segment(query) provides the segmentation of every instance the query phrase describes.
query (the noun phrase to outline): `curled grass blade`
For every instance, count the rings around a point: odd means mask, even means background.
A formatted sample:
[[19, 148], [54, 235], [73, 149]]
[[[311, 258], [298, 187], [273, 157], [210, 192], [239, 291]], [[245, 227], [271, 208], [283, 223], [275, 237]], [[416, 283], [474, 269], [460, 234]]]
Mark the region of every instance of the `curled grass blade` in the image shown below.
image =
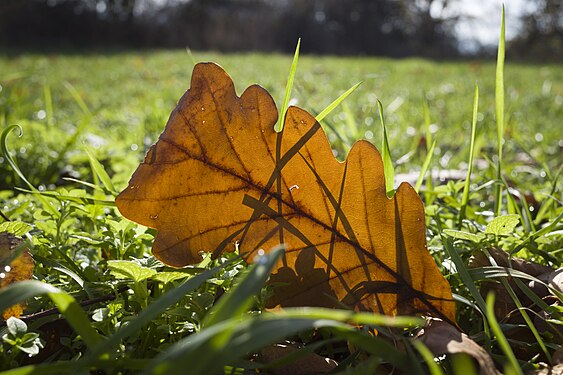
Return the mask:
[[[10, 133], [15, 129], [19, 129], [19, 137], [23, 134], [22, 128], [18, 125], [10, 125], [3, 130], [0, 136], [0, 147], [4, 158], [19, 178], [30, 188], [33, 193], [40, 193], [29, 181], [21, 171], [12, 157], [9, 152], [7, 146], [7, 138]], [[40, 195], [39, 195], [38, 199], [40, 200], [46, 210], [53, 215], [57, 217], [58, 213], [57, 210], [52, 206], [49, 201]]]

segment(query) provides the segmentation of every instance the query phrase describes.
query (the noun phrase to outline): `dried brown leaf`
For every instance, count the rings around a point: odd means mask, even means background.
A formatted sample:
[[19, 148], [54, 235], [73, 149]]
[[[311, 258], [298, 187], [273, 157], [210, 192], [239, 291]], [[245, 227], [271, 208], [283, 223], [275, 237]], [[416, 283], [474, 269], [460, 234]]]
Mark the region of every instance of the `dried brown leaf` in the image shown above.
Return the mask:
[[[18, 281], [28, 280], [32, 278], [34, 263], [28, 249], [19, 249], [23, 242], [20, 238], [16, 237], [9, 233], [1, 232], [0, 235], [0, 289]], [[5, 321], [10, 317], [20, 317], [24, 310], [25, 306], [20, 303], [9, 308], [2, 312], [2, 317]], [[21, 250], [21, 254], [16, 254], [17, 250]]]
[[263, 88], [253, 84], [238, 98], [231, 78], [218, 66], [210, 62], [195, 65], [190, 88], [179, 101], [157, 143], [153, 145], [131, 179], [128, 187], [117, 198], [116, 205], [125, 217], [159, 231], [152, 248], [154, 255], [169, 266], [181, 267], [201, 260], [200, 251], [212, 251], [214, 256], [239, 248], [251, 261], [258, 250], [271, 248], [280, 243], [286, 244], [288, 250], [271, 279], [277, 286], [269, 306], [346, 306], [389, 314], [434, 314], [450, 321], [455, 321], [454, 304], [449, 286], [426, 249], [424, 209], [420, 198], [409, 184], [401, 184], [392, 200], [386, 197], [382, 159], [376, 148], [367, 141], [357, 141], [343, 164], [335, 159], [325, 133], [312, 116], [298, 107], [290, 107], [287, 113], [283, 132], [275, 133], [274, 128], [278, 115], [273, 99]]
[[469, 355], [475, 359], [479, 365], [479, 374], [485, 375], [494, 374], [500, 374], [496, 368], [492, 359], [486, 351], [468, 336], [464, 333], [460, 332], [457, 328], [446, 322], [435, 318], [428, 320], [428, 325], [418, 334], [417, 339], [421, 340], [432, 352], [436, 356], [447, 354], [464, 353]]

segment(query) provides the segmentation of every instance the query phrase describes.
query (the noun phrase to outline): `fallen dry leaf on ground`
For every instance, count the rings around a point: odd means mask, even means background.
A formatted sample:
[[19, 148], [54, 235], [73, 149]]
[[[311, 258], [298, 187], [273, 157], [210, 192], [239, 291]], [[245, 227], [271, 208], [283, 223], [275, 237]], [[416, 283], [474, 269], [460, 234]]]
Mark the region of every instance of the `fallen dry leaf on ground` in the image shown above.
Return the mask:
[[[15, 253], [23, 242], [20, 238], [5, 232], [0, 232], [0, 289], [6, 287], [14, 282], [32, 279], [34, 264], [32, 257], [27, 249], [23, 249], [19, 255]], [[5, 321], [10, 317], [20, 317], [24, 309], [24, 305], [18, 304], [9, 308], [2, 312], [2, 317]]]
[[461, 332], [455, 327], [448, 323], [435, 318], [433, 319], [428, 319], [428, 325], [417, 334], [417, 339], [421, 340], [430, 350], [436, 356], [447, 354], [464, 353], [469, 355], [475, 359], [479, 365], [479, 374], [485, 375], [496, 374], [501, 374], [497, 370], [491, 357], [485, 350], [467, 335]]
[[[330, 358], [323, 357], [315, 353], [309, 353], [298, 359], [286, 364], [268, 369], [267, 373], [274, 375], [300, 375], [323, 374], [330, 373], [338, 366], [337, 362]], [[266, 364], [271, 364], [287, 356], [294, 354], [301, 348], [296, 344], [282, 343], [284, 344], [276, 344], [268, 346], [262, 349], [261, 354], [261, 361]]]
[[[468, 265], [472, 268], [492, 266], [491, 262], [500, 267], [509, 268], [525, 273], [536, 278], [542, 282], [526, 280], [527, 286], [541, 299], [547, 304], [555, 307], [559, 306], [559, 301], [547, 287], [548, 286], [563, 293], [563, 268], [556, 269], [515, 257], [509, 258], [509, 254], [501, 249], [489, 248], [486, 253], [482, 251], [474, 253]], [[518, 307], [512, 297], [503, 285], [498, 283], [484, 282], [481, 286], [481, 293], [484, 297], [492, 290], [495, 294], [494, 312], [497, 319], [515, 324], [524, 324], [524, 320], [518, 312]], [[539, 332], [549, 332], [563, 338], [563, 326], [555, 324], [548, 324], [549, 320], [561, 319], [561, 315], [555, 311], [546, 311], [535, 305], [526, 293], [519, 288], [512, 278], [507, 278], [509, 284], [522, 304], [534, 311], [533, 317], [535, 326]], [[531, 331], [524, 329], [513, 329], [508, 335], [523, 340], [529, 336], [529, 340], [534, 340]], [[489, 259], [489, 255], [494, 261]]]
[[258, 249], [269, 249], [280, 243], [286, 244], [287, 252], [270, 280], [277, 285], [270, 306], [346, 306], [388, 314], [431, 314], [454, 322], [454, 304], [449, 286], [426, 249], [424, 209], [420, 198], [409, 184], [401, 184], [392, 200], [386, 197], [382, 160], [376, 148], [367, 141], [357, 141], [343, 164], [334, 158], [329, 142], [319, 123], [303, 109], [291, 106], [287, 112], [283, 132], [276, 133], [277, 110], [271, 96], [261, 87], [253, 84], [238, 98], [231, 78], [213, 62], [195, 65], [190, 88], [179, 101], [157, 143], [153, 145], [131, 179], [129, 185], [116, 199], [117, 207], [125, 217], [159, 231], [152, 248], [154, 255], [169, 266], [181, 267], [201, 260], [200, 251], [212, 251], [214, 256], [239, 248], [251, 262]]

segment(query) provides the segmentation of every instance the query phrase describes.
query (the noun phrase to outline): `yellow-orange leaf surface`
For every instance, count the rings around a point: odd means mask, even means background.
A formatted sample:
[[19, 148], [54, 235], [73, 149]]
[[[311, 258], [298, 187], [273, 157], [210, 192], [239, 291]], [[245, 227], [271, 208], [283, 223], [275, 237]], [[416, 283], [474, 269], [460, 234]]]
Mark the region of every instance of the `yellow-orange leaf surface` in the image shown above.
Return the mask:
[[229, 75], [213, 62], [195, 65], [190, 88], [179, 101], [157, 143], [153, 145], [131, 179], [129, 185], [116, 199], [117, 206], [125, 217], [159, 231], [152, 248], [154, 255], [169, 266], [181, 267], [201, 260], [200, 251], [212, 251], [216, 257], [223, 251], [234, 251], [236, 246], [252, 260], [259, 249], [267, 250], [280, 243], [287, 245], [285, 257], [270, 279], [276, 286], [270, 306], [346, 306], [393, 315], [430, 313], [454, 321], [454, 304], [449, 286], [426, 249], [424, 212], [421, 200], [410, 185], [402, 183], [392, 200], [386, 197], [382, 160], [376, 148], [367, 141], [356, 142], [344, 163], [335, 160], [325, 133], [311, 115], [297, 107], [289, 107], [282, 133], [273, 131], [279, 114], [269, 93], [257, 85], [250, 86], [239, 98]]
[[[5, 232], [0, 232], [0, 289], [4, 288], [15, 282], [32, 279], [34, 264], [33, 259], [27, 249], [23, 249], [19, 255], [15, 253], [23, 242], [20, 238]], [[24, 310], [25, 305], [21, 304], [17, 304], [1, 312], [4, 321], [13, 316], [20, 317]]]

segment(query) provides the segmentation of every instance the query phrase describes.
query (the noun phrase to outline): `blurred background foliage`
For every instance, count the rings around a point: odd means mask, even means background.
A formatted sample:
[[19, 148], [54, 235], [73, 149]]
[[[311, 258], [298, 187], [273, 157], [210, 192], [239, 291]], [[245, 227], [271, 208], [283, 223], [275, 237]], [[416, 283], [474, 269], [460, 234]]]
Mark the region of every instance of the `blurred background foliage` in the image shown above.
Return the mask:
[[[195, 50], [289, 52], [293, 51], [297, 37], [307, 41], [303, 47], [303, 53], [389, 56], [393, 57], [418, 56], [434, 58], [453, 58], [468, 53], [480, 55], [491, 53], [494, 49], [483, 45], [468, 52], [456, 31], [461, 22], [468, 21], [468, 2], [463, 0], [183, 0], [3, 0], [0, 4], [0, 46], [21, 48], [50, 49], [82, 49], [96, 47], [132, 48], [145, 47], [171, 48], [187, 46]], [[563, 56], [563, 7], [559, 0], [532, 0], [523, 5], [507, 4], [509, 9], [518, 9], [518, 31], [508, 47], [509, 54], [521, 58], [560, 60]], [[490, 0], [469, 7], [486, 7]]]

